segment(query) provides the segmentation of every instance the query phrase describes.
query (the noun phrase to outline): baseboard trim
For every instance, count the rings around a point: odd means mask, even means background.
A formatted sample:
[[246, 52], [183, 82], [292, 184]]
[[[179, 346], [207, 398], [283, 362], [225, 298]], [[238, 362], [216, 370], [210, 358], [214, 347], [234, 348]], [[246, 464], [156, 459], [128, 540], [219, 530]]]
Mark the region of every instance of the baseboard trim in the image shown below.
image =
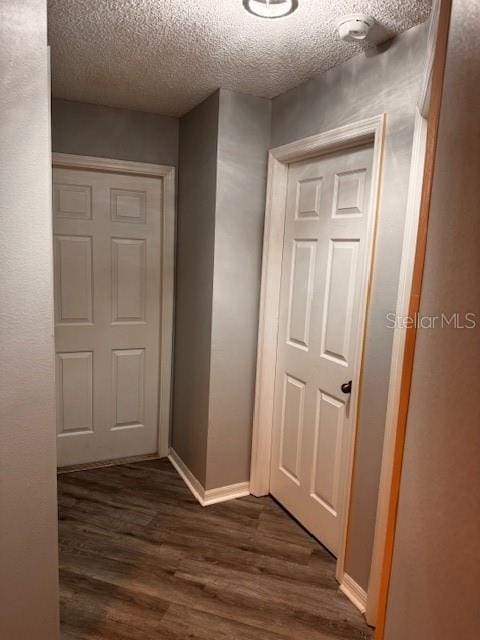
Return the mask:
[[344, 573], [342, 582], [339, 588], [359, 610], [362, 614], [366, 612], [367, 598], [367, 594], [348, 574]]
[[214, 504], [250, 495], [249, 482], [244, 482], [208, 490], [206, 490], [204, 496], [204, 506], [208, 506]]
[[191, 492], [200, 504], [204, 507], [204, 495], [205, 491], [202, 485], [192, 473], [175, 451], [174, 449], [170, 448], [168, 458]]
[[151, 454], [148, 454], [115, 459], [106, 460], [89, 463], [78, 464], [60, 467], [57, 468], [57, 474], [59, 475], [69, 473], [73, 473], [77, 471], [89, 470], [106, 467], [125, 465], [152, 460], [159, 459], [166, 457], [158, 453]]
[[193, 474], [174, 449], [170, 448], [168, 458], [200, 505], [204, 507], [249, 495], [249, 482], [239, 483], [209, 490], [205, 490], [201, 483]]

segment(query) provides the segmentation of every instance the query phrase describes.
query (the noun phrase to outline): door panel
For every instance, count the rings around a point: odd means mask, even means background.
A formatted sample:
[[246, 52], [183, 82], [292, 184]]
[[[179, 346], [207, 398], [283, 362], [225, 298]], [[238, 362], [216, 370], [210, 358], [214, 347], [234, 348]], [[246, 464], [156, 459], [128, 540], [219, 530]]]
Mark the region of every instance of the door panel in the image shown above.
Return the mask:
[[365, 192], [365, 181], [367, 172], [365, 169], [336, 173], [334, 177], [333, 211], [332, 218], [349, 216], [356, 217], [362, 216]]
[[341, 447], [343, 431], [345, 404], [337, 399], [319, 390], [317, 394], [317, 403], [315, 427], [315, 434], [314, 457], [312, 473], [311, 494], [320, 504], [336, 516], [338, 512], [338, 495], [340, 475], [341, 453]]
[[93, 320], [93, 287], [92, 236], [68, 236], [56, 235], [54, 244], [55, 260], [55, 281], [56, 287], [55, 308], [56, 324], [91, 324]]
[[298, 482], [300, 458], [300, 449], [302, 438], [303, 416], [304, 411], [305, 385], [302, 381], [296, 379], [290, 376], [286, 375], [284, 385], [283, 410], [282, 415], [280, 464], [283, 472], [291, 476], [294, 481]]
[[158, 179], [86, 170], [54, 169], [53, 201], [55, 280], [55, 336], [57, 359], [58, 455], [60, 466], [157, 452], [161, 266], [162, 181]]
[[90, 220], [92, 217], [92, 190], [91, 186], [86, 185], [68, 184], [54, 183], [53, 190], [53, 203], [55, 220], [63, 218], [69, 219]]
[[126, 349], [124, 350], [115, 350], [112, 355], [113, 359], [114, 418], [112, 429], [122, 429], [134, 427], [144, 427], [144, 368], [145, 362], [144, 349]]
[[271, 481], [271, 493], [334, 554], [338, 553], [343, 482], [345, 473], [345, 443], [352, 430], [349, 397], [341, 392], [341, 384], [353, 379], [359, 352], [359, 325], [365, 312], [360, 306], [365, 268], [371, 173], [373, 151], [370, 145], [290, 165], [288, 178], [275, 389]]
[[142, 239], [112, 238], [111, 252], [112, 256], [112, 291], [113, 295], [112, 314], [112, 323], [145, 322], [145, 288], [146, 266], [146, 241]]
[[359, 241], [331, 240], [328, 249], [327, 272], [325, 288], [324, 314], [322, 323], [321, 358], [329, 358], [341, 365], [348, 366], [348, 356], [351, 351], [351, 334], [353, 315], [353, 306], [357, 281], [357, 264]]
[[300, 240], [293, 243], [293, 251], [292, 270], [290, 286], [290, 298], [288, 310], [288, 340], [290, 345], [308, 349], [308, 341], [313, 287], [316, 241]]
[[57, 386], [57, 434], [62, 435], [83, 432], [91, 432], [93, 425], [93, 352], [77, 352], [75, 353], [57, 353], [57, 368], [56, 372]]

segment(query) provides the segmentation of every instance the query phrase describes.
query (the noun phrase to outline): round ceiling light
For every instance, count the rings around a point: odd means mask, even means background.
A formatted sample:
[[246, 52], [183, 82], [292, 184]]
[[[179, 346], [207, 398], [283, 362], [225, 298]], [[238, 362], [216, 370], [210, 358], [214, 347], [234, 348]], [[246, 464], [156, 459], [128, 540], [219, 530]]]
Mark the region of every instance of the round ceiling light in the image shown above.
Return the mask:
[[278, 18], [286, 16], [294, 12], [298, 6], [298, 0], [243, 0], [243, 4], [246, 10], [256, 16], [264, 18]]

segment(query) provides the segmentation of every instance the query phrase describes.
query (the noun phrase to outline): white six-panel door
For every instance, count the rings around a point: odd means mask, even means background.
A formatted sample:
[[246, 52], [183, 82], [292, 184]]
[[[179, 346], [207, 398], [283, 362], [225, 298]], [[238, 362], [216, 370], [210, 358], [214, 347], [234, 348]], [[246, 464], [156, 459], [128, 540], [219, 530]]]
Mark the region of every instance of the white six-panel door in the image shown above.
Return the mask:
[[370, 188], [373, 150], [370, 146], [335, 153], [321, 158], [290, 164], [288, 178], [275, 389], [271, 477], [271, 493], [334, 554], [338, 555], [341, 532], [341, 497], [342, 475], [346, 473], [346, 457], [345, 444], [352, 429], [350, 395], [341, 391], [341, 385], [353, 380], [360, 349], [361, 337], [358, 330], [364, 310], [360, 305], [368, 242], [366, 236], [368, 224]]
[[157, 452], [161, 269], [162, 181], [158, 179], [96, 171], [58, 168], [53, 171], [53, 200], [57, 406], [58, 465], [62, 466]]

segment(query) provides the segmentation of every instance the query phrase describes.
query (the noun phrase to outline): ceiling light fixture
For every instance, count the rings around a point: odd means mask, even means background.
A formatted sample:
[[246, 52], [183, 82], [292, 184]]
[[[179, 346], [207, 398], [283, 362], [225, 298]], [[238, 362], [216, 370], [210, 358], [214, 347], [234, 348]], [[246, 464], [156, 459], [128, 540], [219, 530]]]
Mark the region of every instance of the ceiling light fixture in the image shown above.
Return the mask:
[[246, 10], [252, 14], [259, 17], [272, 19], [286, 16], [294, 12], [298, 6], [298, 0], [243, 0], [243, 4]]

